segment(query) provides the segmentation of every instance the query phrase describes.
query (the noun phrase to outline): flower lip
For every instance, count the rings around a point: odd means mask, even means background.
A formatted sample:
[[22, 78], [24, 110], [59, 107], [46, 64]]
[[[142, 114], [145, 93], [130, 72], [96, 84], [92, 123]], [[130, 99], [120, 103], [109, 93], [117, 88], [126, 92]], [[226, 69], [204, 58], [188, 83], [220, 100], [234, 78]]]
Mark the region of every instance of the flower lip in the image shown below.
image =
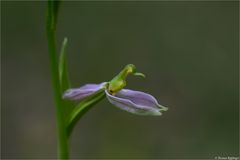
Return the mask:
[[160, 105], [154, 97], [149, 94], [143, 92], [130, 90], [128, 89], [122, 89], [114, 95], [109, 94], [107, 90], [105, 90], [107, 97], [110, 102], [111, 103], [117, 107], [121, 109], [135, 114], [142, 115], [160, 115], [162, 114], [161, 111], [165, 111], [168, 109], [165, 107]]

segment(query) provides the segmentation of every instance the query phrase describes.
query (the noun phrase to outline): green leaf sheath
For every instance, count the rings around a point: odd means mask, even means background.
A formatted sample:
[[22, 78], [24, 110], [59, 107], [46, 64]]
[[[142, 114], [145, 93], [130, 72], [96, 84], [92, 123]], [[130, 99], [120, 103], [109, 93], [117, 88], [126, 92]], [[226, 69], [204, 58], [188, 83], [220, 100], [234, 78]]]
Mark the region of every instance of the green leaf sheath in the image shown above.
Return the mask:
[[60, 52], [59, 61], [59, 74], [61, 89], [62, 93], [68, 89], [70, 88], [68, 73], [67, 69], [66, 58], [66, 52], [67, 42], [68, 42], [67, 38], [64, 38]]
[[56, 28], [57, 18], [57, 14], [59, 6], [59, 1], [53, 1], [49, 0], [48, 2], [48, 6], [47, 21], [46, 26], [48, 42], [49, 58], [50, 61], [51, 75], [52, 84], [54, 92], [54, 97], [56, 109], [57, 117], [57, 125], [58, 131], [57, 129], [58, 137], [58, 158], [61, 159], [68, 159], [68, 138], [66, 132], [66, 127], [65, 120], [63, 114], [63, 108], [64, 106], [62, 102], [62, 95], [59, 78], [58, 64], [58, 60], [56, 50], [55, 34]]
[[67, 134], [69, 137], [74, 127], [79, 120], [84, 114], [85, 113], [97, 103], [105, 97], [105, 93], [103, 88], [102, 90], [101, 90], [80, 102], [74, 109], [71, 113], [67, 122]]
[[[66, 50], [68, 42], [67, 38], [64, 38], [61, 48], [59, 58], [59, 63], [58, 67], [59, 71], [59, 78], [61, 90], [61, 91], [62, 96], [63, 94], [66, 90], [70, 88], [70, 83], [68, 74], [67, 63], [67, 59]], [[73, 102], [67, 101], [62, 100], [63, 106], [63, 111], [65, 122], [71, 112], [74, 106]]]

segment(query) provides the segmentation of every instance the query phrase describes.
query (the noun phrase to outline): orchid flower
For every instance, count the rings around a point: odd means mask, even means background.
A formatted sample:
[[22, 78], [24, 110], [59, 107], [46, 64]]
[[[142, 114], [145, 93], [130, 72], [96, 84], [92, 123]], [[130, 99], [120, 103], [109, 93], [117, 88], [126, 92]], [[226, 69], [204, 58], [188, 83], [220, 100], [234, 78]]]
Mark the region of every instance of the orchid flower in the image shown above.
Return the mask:
[[133, 64], [129, 64], [116, 76], [109, 82], [105, 82], [98, 84], [87, 84], [79, 88], [68, 89], [63, 95], [63, 99], [73, 100], [77, 101], [76, 100], [80, 101], [98, 92], [105, 92], [105, 94], [110, 103], [119, 108], [128, 112], [139, 115], [150, 115], [157, 116], [162, 114], [162, 111], [166, 111], [169, 109], [168, 108], [161, 105], [158, 102], [152, 95], [140, 91], [136, 91], [127, 89], [123, 89], [126, 85], [126, 77], [130, 74], [136, 75], [137, 76], [141, 76], [145, 77], [145, 75], [141, 73], [136, 72], [136, 68]]

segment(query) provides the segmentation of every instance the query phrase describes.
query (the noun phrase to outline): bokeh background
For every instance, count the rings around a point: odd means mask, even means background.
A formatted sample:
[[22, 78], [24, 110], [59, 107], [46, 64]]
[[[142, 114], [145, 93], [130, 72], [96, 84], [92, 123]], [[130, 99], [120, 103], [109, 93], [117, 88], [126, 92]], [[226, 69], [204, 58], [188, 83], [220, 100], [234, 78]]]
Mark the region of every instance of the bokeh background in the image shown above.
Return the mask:
[[[157, 97], [161, 104], [169, 107], [169, 111], [164, 113], [162, 117], [148, 117], [136, 116], [120, 110], [108, 103], [106, 99], [98, 104], [86, 114], [78, 124], [71, 139], [71, 158], [158, 158], [180, 158], [184, 159], [203, 158], [211, 159], [217, 156], [239, 156], [239, 54], [239, 1], [226, 2], [216, 1], [211, 2], [203, 1], [189, 2], [185, 1], [157, 2], [82, 2], [63, 2], [60, 9], [57, 33], [58, 49], [65, 35], [69, 40], [69, 45], [67, 51], [69, 72], [73, 88], [88, 83], [97, 83], [110, 80], [127, 64], [132, 63], [136, 65], [138, 70], [146, 74], [147, 78], [129, 77], [127, 88], [148, 92]], [[50, 76], [46, 37], [45, 30], [46, 2], [6, 2], [1, 2], [1, 34], [2, 39], [1, 66], [2, 81], [1, 96], [1, 146], [2, 158], [56, 158], [56, 132], [55, 111]]]

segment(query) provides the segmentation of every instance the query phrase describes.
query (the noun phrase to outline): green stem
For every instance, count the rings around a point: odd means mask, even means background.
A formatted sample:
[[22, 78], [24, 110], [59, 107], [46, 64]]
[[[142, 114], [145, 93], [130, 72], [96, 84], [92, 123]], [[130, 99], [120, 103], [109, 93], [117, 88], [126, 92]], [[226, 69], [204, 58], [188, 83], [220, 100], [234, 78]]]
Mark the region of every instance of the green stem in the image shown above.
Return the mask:
[[59, 80], [58, 65], [55, 40], [55, 36], [56, 24], [57, 14], [59, 2], [54, 0], [50, 0], [48, 1], [48, 5], [47, 28], [48, 48], [49, 52], [49, 56], [51, 71], [51, 79], [53, 87], [54, 93], [54, 97], [56, 109], [57, 119], [57, 125], [58, 131], [57, 129], [58, 137], [58, 158], [61, 159], [68, 159], [68, 139], [66, 131], [66, 126], [64, 118], [63, 109], [63, 105], [61, 95], [60, 81]]

